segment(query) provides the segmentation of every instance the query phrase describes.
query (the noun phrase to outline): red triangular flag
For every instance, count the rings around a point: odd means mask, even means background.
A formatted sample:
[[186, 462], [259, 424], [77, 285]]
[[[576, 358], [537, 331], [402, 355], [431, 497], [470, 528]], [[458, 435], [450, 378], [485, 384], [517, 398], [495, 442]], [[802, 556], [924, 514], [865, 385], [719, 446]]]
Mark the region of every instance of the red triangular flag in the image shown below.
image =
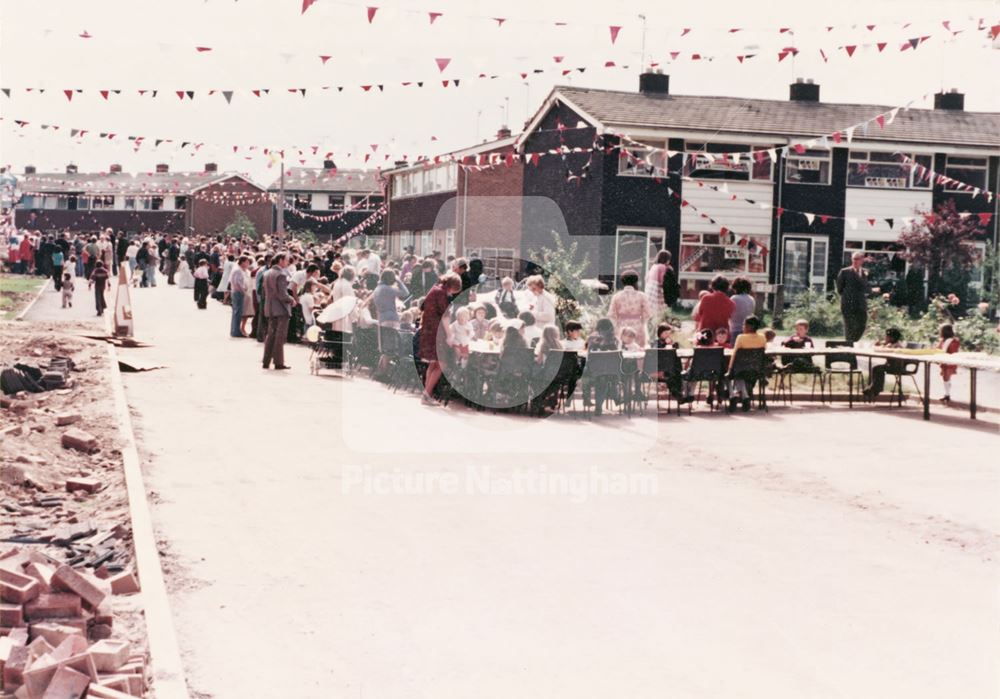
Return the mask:
[[842, 137], [841, 132], [838, 131], [833, 133], [833, 139], [837, 144], [841, 143], [842, 139]]
[[615, 67], [616, 65], [614, 61], [606, 61], [604, 65], [604, 67]]
[[672, 60], [676, 60], [680, 53], [679, 51], [671, 51], [670, 54]]
[[977, 215], [979, 219], [981, 225], [985, 226], [989, 225], [992, 217], [992, 213], [978, 213]]
[[102, 97], [106, 100], [108, 99], [109, 91], [107, 90], [100, 90], [100, 93]]
[[563, 61], [564, 57], [565, 56], [554, 56], [553, 58], [556, 63], [560, 63]]
[[176, 91], [176, 93], [179, 99], [183, 100], [184, 95], [184, 91]]
[[868, 218], [867, 221], [871, 227], [874, 227], [876, 220], [875, 218]]
[[872, 24], [873, 25], [866, 25], [868, 30], [871, 31], [875, 29], [876, 25]]
[[821, 214], [820, 219], [823, 224], [825, 224], [828, 222], [830, 217], [827, 215], [822, 215]]
[[440, 72], [443, 72], [451, 62], [451, 58], [436, 58], [435, 60]]
[[207, 52], [212, 51], [212, 48], [210, 47], [197, 46], [196, 49], [197, 52]]
[[321, 59], [321, 63], [325, 65], [332, 56], [328, 55], [320, 55], [319, 58]]
[[789, 52], [787, 51], [780, 51], [778, 54], [778, 62], [780, 62], [786, 58]]
[[876, 45], [880, 53], [883, 52], [883, 51], [887, 44], [886, 42], [878, 42]]
[[92, 38], [92, 35], [86, 30], [84, 30], [81, 34], [77, 35], [81, 38], [87, 39]]
[[498, 27], [502, 26], [506, 20], [506, 18], [502, 18], [494, 17], [495, 18], [491, 18], [498, 23]]
[[731, 28], [727, 31], [730, 33], [736, 33], [742, 30], [740, 29], [742, 28]]
[[534, 152], [536, 153], [532, 153], [530, 158], [532, 165], [533, 165], [537, 166], [539, 162], [540, 157], [540, 153]]
[[429, 23], [433, 25], [437, 18], [439, 18], [443, 14], [439, 12], [428, 12], [430, 21], [431, 22]]
[[611, 39], [612, 44], [615, 44], [619, 33], [622, 27], [613, 25], [609, 27], [610, 31]]
[[845, 46], [844, 48], [847, 53], [849, 57], [852, 57], [856, 49], [856, 45], [848, 45], [850, 46]]
[[991, 38], [995, 40], [1000, 34], [1000, 24], [996, 24], [998, 25], [993, 25], [990, 29], [990, 34]]
[[689, 33], [690, 33], [691, 29], [689, 28], [683, 28], [681, 35], [682, 37]]
[[302, 5], [301, 13], [303, 13], [308, 10], [310, 6], [316, 2], [316, 0], [303, 0]]
[[801, 155], [801, 154], [805, 153], [806, 149], [804, 144], [800, 143], [793, 144], [793, 148], [797, 154]]
[[372, 87], [372, 85], [361, 85], [362, 89], [366, 92], [370, 91], [370, 90]]
[[378, 9], [378, 7], [374, 6], [368, 6], [367, 9], [367, 14], [368, 22], [371, 24]]
[[779, 218], [783, 215], [784, 211], [783, 207], [778, 207], [777, 210], [777, 214]]
[[885, 116], [886, 115], [882, 114], [876, 117], [876, 121], [880, 127], [884, 129], [885, 125]]

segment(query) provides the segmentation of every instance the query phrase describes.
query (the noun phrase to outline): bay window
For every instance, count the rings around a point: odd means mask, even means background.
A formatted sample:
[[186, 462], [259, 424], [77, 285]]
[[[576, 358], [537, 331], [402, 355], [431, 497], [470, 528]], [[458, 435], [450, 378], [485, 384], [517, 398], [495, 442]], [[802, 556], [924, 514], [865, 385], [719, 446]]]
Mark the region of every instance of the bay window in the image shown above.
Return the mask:
[[[946, 160], [945, 175], [963, 184], [978, 188], [982, 190], [987, 189], [987, 181], [988, 159], [956, 156], [949, 155]], [[951, 182], [945, 182], [945, 191], [966, 191], [961, 186]]]
[[832, 153], [828, 150], [807, 150], [803, 154], [786, 157], [785, 182], [791, 184], [814, 184], [829, 185], [831, 181]]
[[932, 156], [928, 155], [901, 154], [886, 152], [852, 151], [849, 156], [847, 179], [847, 186], [854, 187], [896, 189], [930, 189], [931, 184], [930, 170], [932, 166]]

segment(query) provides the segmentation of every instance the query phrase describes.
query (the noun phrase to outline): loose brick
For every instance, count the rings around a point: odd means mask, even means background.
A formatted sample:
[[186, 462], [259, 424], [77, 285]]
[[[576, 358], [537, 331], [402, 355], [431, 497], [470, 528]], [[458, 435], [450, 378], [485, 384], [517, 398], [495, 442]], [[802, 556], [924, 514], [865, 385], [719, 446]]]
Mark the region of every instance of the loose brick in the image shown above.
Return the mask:
[[24, 570], [26, 576], [33, 578], [39, 583], [40, 588], [40, 592], [51, 592], [51, 578], [56, 568], [46, 564], [32, 561], [28, 563]]
[[[46, 654], [51, 653], [54, 649], [52, 645], [48, 643], [46, 639], [40, 636], [32, 641], [28, 646], [29, 650], [31, 651], [32, 657], [36, 659]], [[2, 656], [0, 656], [0, 660], [2, 660]]]
[[77, 594], [63, 593], [44, 593], [26, 604], [24, 609], [26, 620], [31, 621], [70, 617], [79, 617], [82, 613], [81, 599]]
[[3, 686], [6, 691], [12, 691], [21, 686], [24, 682], [24, 674], [29, 657], [30, 652], [26, 646], [14, 646], [10, 651], [3, 668]]
[[99, 579], [106, 580], [110, 578], [111, 574], [105, 564], [103, 564], [94, 571], [94, 575]]
[[53, 574], [51, 580], [51, 586], [54, 591], [68, 592], [76, 594], [86, 603], [89, 608], [98, 608], [107, 596], [98, 587], [68, 565], [62, 565]]
[[108, 687], [104, 687], [97, 685], [91, 685], [88, 691], [88, 699], [135, 699], [136, 695], [120, 691], [115, 688]]
[[0, 600], [11, 603], [24, 604], [38, 597], [41, 591], [39, 583], [31, 577], [0, 567]]
[[94, 624], [90, 630], [90, 638], [95, 641], [105, 640], [111, 638], [113, 634], [113, 630], [111, 625], [103, 624]]
[[28, 696], [34, 698], [42, 696], [53, 679], [60, 666], [60, 661], [50, 655], [44, 655], [28, 665], [23, 673], [23, 684]]
[[69, 636], [52, 651], [52, 656], [60, 661], [82, 654], [88, 650], [88, 643], [85, 637], [74, 635]]
[[82, 416], [78, 413], [68, 412], [64, 412], [56, 415], [56, 426], [65, 426], [73, 424], [80, 420]]
[[32, 639], [43, 638], [54, 647], [60, 645], [68, 636], [78, 636], [82, 638], [86, 635], [85, 629], [73, 626], [63, 624], [58, 621], [51, 622], [43, 622], [31, 624], [30, 628]]
[[123, 594], [128, 594], [135, 593], [140, 591], [140, 585], [134, 573], [126, 571], [110, 578], [109, 581], [111, 585], [112, 593], [116, 595]]
[[6, 637], [11, 640], [12, 643], [16, 645], [27, 645], [29, 640], [29, 629], [23, 628], [15, 628], [9, 631]]
[[85, 431], [77, 428], [71, 428], [62, 434], [61, 443], [64, 448], [74, 449], [88, 453], [98, 452], [100, 448], [96, 437]]
[[101, 625], [114, 626], [114, 616], [112, 604], [110, 599], [106, 599], [102, 604], [93, 611], [94, 614], [93, 623]]
[[71, 493], [79, 491], [91, 494], [100, 490], [103, 484], [99, 479], [90, 477], [76, 477], [67, 479], [65, 485], [66, 491]]
[[64, 666], [59, 668], [41, 699], [78, 699], [83, 696], [90, 683], [90, 677]]
[[5, 627], [21, 627], [25, 626], [25, 622], [23, 612], [23, 608], [21, 604], [0, 603], [0, 626]]
[[91, 646], [88, 651], [93, 658], [98, 672], [116, 672], [128, 663], [131, 648], [127, 641], [119, 640], [101, 640]]

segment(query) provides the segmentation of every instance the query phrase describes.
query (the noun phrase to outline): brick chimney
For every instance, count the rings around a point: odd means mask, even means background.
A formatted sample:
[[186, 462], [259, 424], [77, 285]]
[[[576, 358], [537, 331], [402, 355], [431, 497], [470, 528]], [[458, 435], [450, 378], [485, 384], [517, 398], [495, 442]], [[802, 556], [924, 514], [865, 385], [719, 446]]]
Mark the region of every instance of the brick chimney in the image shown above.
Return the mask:
[[157, 164], [155, 169], [156, 173], [169, 173], [169, 168], [168, 164], [159, 163], [161, 164]]
[[203, 170], [207, 173], [213, 173], [218, 171], [218, 165], [215, 163], [206, 163]]
[[78, 172], [78, 170], [77, 166], [73, 164], [70, 164], [66, 166], [66, 173], [69, 174], [74, 174]]
[[934, 96], [934, 108], [937, 110], [943, 110], [964, 111], [964, 94], [953, 88], [946, 92], [936, 93]]
[[501, 126], [496, 135], [497, 140], [509, 138], [512, 133], [510, 129], [506, 126]]
[[32, 165], [26, 165], [24, 168], [24, 174], [27, 175], [32, 175], [36, 173], [36, 167]]
[[337, 169], [334, 161], [329, 159], [323, 160], [323, 168], [327, 170], [335, 170]]
[[814, 83], [812, 79], [797, 78], [796, 81], [789, 86], [789, 101], [818, 103], [820, 100], [820, 86]]
[[669, 75], [664, 74], [659, 68], [654, 71], [648, 71], [640, 74], [639, 93], [651, 96], [669, 96]]
[[109, 172], [113, 174], [120, 174], [122, 171], [122, 164], [111, 164], [109, 167]]

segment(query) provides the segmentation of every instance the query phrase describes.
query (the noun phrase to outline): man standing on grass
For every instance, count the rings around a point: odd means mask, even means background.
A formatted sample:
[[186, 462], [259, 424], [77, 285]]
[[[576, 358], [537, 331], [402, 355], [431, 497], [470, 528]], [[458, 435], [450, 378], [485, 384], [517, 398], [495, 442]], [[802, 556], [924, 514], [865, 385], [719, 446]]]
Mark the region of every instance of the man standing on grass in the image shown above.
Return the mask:
[[292, 307], [296, 302], [288, 290], [288, 276], [284, 273], [289, 263], [287, 253], [278, 253], [273, 257], [271, 268], [267, 271], [264, 279], [265, 315], [267, 319], [267, 326], [264, 343], [263, 368], [268, 370], [273, 359], [276, 369], [282, 370], [289, 369], [284, 360], [284, 349]]
[[841, 300], [841, 308], [845, 332], [845, 338], [849, 343], [857, 342], [864, 334], [867, 322], [867, 316], [868, 276], [863, 267], [865, 258], [864, 252], [857, 251], [852, 254], [851, 266], [845, 268], [840, 271], [836, 279], [836, 288]]

